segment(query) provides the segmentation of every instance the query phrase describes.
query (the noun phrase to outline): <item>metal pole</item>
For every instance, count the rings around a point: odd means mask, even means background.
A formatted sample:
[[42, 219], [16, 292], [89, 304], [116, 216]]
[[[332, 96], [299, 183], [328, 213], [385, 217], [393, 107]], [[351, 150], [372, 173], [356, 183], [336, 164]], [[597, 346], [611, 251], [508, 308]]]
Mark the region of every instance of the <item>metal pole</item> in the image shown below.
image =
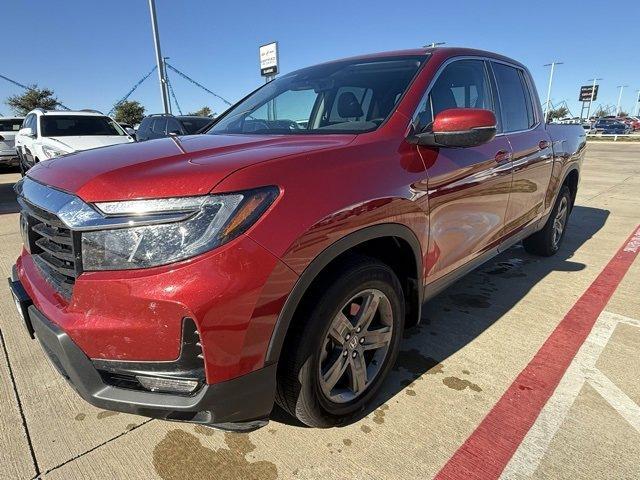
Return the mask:
[[159, 33], [158, 30], [155, 4], [155, 0], [149, 0], [149, 5], [152, 27], [153, 32], [157, 66], [159, 77], [161, 95], [164, 113], [170, 113], [170, 109], [168, 101], [169, 98], [165, 75], [165, 70], [164, 63], [161, 52]]
[[169, 91], [168, 91], [170, 86], [168, 77], [167, 72], [167, 66], [166, 68], [167, 62], [165, 61], [171, 57], [162, 57], [163, 62], [164, 78], [166, 86], [167, 101], [168, 108], [168, 112], [164, 112], [167, 113], [172, 114], [172, 110], [171, 99], [169, 96]]
[[640, 114], [640, 90], [637, 90], [638, 96], [637, 95], [636, 108], [636, 116], [639, 116]]
[[588, 120], [590, 119], [590, 115], [591, 105], [593, 101], [595, 92], [596, 83], [598, 80], [602, 80], [602, 78], [594, 78], [593, 81], [591, 97], [587, 108], [587, 114], [586, 119]]
[[547, 98], [545, 106], [545, 122], [549, 122], [548, 116], [550, 109], [550, 98], [552, 86], [554, 72], [555, 66], [563, 64], [563, 62], [552, 62], [543, 66], [551, 66], [549, 81], [548, 87]]
[[620, 106], [623, 92], [624, 88], [628, 86], [629, 85], [621, 85], [616, 88], [619, 88], [620, 90], [617, 103], [616, 110], [616, 115], [617, 117], [620, 113]]

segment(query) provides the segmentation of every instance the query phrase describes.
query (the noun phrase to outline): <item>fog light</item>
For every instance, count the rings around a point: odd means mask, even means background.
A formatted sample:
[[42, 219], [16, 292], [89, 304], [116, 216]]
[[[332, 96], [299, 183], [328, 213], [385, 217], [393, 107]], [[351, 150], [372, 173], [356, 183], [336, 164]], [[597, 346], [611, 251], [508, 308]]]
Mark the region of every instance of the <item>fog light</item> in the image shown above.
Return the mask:
[[192, 393], [198, 386], [198, 380], [186, 380], [169, 378], [142, 376], [136, 376], [136, 378], [143, 387], [153, 392], [172, 393]]

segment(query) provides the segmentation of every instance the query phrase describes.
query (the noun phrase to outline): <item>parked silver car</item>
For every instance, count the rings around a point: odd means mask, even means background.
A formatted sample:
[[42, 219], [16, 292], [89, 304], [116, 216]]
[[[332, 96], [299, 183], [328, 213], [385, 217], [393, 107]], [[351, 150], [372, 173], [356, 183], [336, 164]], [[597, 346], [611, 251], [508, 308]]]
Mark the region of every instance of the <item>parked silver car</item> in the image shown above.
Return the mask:
[[9, 166], [18, 166], [19, 160], [15, 146], [15, 137], [22, 124], [24, 119], [21, 117], [0, 117], [0, 165]]

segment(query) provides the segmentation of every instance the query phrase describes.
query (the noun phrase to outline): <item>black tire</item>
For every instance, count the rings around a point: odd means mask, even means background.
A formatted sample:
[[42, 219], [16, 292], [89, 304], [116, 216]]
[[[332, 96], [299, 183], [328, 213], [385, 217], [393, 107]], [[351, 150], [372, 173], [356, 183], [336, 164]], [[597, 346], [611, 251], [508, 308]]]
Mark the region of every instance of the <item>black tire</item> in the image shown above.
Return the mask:
[[[569, 216], [572, 206], [571, 192], [567, 186], [563, 185], [561, 188], [555, 204], [545, 225], [542, 229], [523, 240], [523, 246], [528, 253], [541, 256], [551, 256], [557, 253], [562, 243], [565, 234]], [[559, 238], [555, 239], [555, 226], [559, 210], [563, 204], [567, 212], [564, 215], [564, 225]]]
[[[401, 284], [392, 270], [386, 265], [374, 259], [358, 255], [348, 257], [324, 276], [305, 296], [306, 301], [299, 307], [287, 337], [278, 367], [278, 380], [276, 400], [279, 406], [308, 426], [324, 428], [346, 424], [358, 416], [375, 396], [396, 360], [402, 336], [405, 308]], [[391, 338], [386, 349], [386, 355], [378, 367], [376, 362], [377, 373], [360, 394], [347, 403], [334, 403], [322, 390], [320, 379], [321, 358], [330, 326], [338, 313], [359, 293], [369, 288], [383, 293], [389, 301], [384, 304], [393, 313]], [[362, 359], [366, 356], [363, 350]]]

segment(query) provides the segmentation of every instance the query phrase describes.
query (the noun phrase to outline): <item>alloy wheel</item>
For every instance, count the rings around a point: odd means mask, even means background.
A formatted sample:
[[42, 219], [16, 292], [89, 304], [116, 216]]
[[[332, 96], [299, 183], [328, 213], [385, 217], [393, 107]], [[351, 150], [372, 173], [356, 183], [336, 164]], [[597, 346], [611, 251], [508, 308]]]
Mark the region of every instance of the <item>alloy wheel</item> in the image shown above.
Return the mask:
[[554, 219], [553, 228], [553, 233], [552, 240], [554, 248], [558, 248], [563, 233], [565, 228], [568, 215], [568, 201], [566, 196], [563, 196]]
[[393, 333], [393, 312], [390, 301], [384, 293], [376, 289], [367, 289], [353, 296], [338, 312], [332, 320], [322, 345], [319, 366], [319, 379], [321, 390], [330, 401], [337, 403], [347, 403], [361, 396], [379, 373], [389, 352]]

